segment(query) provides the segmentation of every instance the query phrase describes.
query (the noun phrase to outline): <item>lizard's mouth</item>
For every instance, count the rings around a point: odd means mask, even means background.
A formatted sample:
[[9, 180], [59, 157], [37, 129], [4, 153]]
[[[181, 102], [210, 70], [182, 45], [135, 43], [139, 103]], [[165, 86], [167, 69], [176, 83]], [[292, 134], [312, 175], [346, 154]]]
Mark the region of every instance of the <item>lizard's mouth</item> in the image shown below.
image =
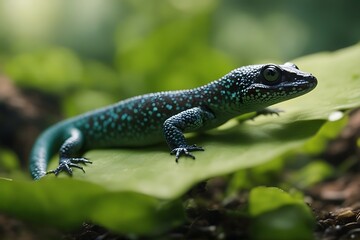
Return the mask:
[[282, 82], [278, 85], [277, 84], [277, 89], [281, 90], [285, 90], [289, 94], [298, 92], [299, 93], [301, 94], [306, 93], [314, 89], [317, 85], [317, 78], [312, 75], [310, 75], [306, 77], [301, 79], [294, 79], [296, 80], [290, 82], [286, 81]]
[[262, 92], [268, 91], [271, 92], [276, 92], [281, 93], [285, 95], [291, 95], [295, 93], [300, 93], [302, 94], [310, 91], [316, 87], [317, 85], [317, 79], [313, 75], [309, 75], [303, 78], [296, 78], [291, 81], [283, 81], [275, 85], [257, 84], [254, 85], [255, 89], [261, 89]]
[[282, 82], [285, 84], [296, 85], [298, 84], [299, 85], [311, 85], [315, 84], [316, 86], [317, 82], [317, 78], [312, 75], [309, 75], [309, 76], [301, 78], [296, 78], [292, 81], [291, 82], [286, 81]]
[[297, 90], [299, 91], [303, 91], [307, 90], [309, 91], [313, 89], [317, 86], [317, 79], [312, 76], [305, 79], [295, 79], [295, 81], [289, 82], [290, 81], [282, 82], [281, 82], [275, 85], [268, 85], [260, 83], [254, 84], [252, 85], [252, 89], [258, 89], [262, 91], [277, 92], [285, 91], [286, 92], [283, 92], [288, 94], [293, 91]]

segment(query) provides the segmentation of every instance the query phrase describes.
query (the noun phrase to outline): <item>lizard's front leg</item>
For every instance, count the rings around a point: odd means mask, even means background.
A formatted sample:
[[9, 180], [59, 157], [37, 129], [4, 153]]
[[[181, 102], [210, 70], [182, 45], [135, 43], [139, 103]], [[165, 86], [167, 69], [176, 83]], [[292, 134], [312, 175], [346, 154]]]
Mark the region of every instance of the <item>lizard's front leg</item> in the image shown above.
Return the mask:
[[69, 135], [62, 145], [59, 151], [59, 155], [60, 157], [59, 162], [59, 166], [54, 170], [49, 171], [45, 174], [55, 173], [53, 174], [58, 175], [60, 172], [65, 171], [70, 175], [72, 175], [72, 167], [80, 169], [84, 172], [85, 172], [83, 168], [84, 167], [79, 166], [78, 163], [92, 163], [92, 162], [85, 158], [81, 157], [74, 157], [74, 155], [78, 154], [81, 149], [83, 145], [83, 135], [81, 131], [75, 128], [74, 128], [70, 130], [69, 131]]
[[182, 154], [183, 155], [196, 159], [190, 152], [193, 151], [203, 151], [204, 149], [195, 145], [188, 145], [184, 136], [183, 132], [189, 132], [194, 131], [204, 126], [207, 120], [216, 119], [213, 113], [207, 110], [205, 110], [199, 107], [195, 107], [184, 111], [177, 114], [169, 118], [164, 122], [163, 127], [163, 131], [166, 141], [169, 146], [171, 150], [171, 154], [176, 156], [176, 163]]

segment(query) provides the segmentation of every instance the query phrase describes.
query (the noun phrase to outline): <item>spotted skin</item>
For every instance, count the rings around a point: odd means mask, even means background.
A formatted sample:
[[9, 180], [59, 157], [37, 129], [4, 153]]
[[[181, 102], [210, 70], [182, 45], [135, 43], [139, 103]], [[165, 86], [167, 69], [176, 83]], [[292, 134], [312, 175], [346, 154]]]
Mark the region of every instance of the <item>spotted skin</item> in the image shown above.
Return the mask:
[[[68, 172], [71, 176], [73, 167], [85, 170], [78, 163], [91, 163], [88, 159], [81, 157], [81, 153], [90, 149], [116, 147], [139, 147], [161, 142], [165, 140], [176, 160], [183, 156], [195, 158], [190, 152], [195, 151], [203, 151], [203, 148], [193, 145], [188, 145], [183, 133], [204, 131], [219, 126], [232, 118], [248, 112], [272, 112], [266, 109], [270, 105], [302, 95], [312, 90], [317, 84], [316, 78], [310, 74], [300, 71], [292, 62], [281, 65], [270, 64], [245, 66], [232, 71], [218, 80], [197, 88], [188, 90], [162, 92], [143, 95], [121, 101], [113, 105], [78, 116], [58, 123], [47, 129], [36, 141], [30, 155], [30, 171], [34, 179], [38, 179], [48, 173], [58, 174], [63, 171]], [[48, 172], [46, 171], [48, 160], [59, 150], [59, 168]]]

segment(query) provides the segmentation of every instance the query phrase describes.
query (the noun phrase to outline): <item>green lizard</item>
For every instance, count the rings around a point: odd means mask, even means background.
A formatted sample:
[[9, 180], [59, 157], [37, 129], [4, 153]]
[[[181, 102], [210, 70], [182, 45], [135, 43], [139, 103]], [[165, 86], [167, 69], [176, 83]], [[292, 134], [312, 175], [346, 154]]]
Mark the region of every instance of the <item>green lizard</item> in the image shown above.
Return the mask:
[[[230, 119], [249, 112], [278, 113], [265, 108], [271, 105], [280, 102], [305, 94], [315, 88], [318, 80], [311, 74], [300, 71], [297, 66], [291, 63], [286, 63], [282, 65], [270, 64], [245, 66], [232, 71], [218, 80], [197, 88], [188, 90], [161, 92], [143, 95], [121, 101], [113, 105], [78, 116], [58, 123], [44, 131], [34, 144], [30, 157], [30, 170], [33, 178], [38, 179], [48, 173], [53, 173], [57, 175], [64, 170], [72, 176], [72, 167], [84, 170], [78, 163], [92, 163], [79, 154], [89, 149], [115, 147], [143, 146], [163, 141], [165, 139], [177, 161], [183, 155], [196, 159], [190, 152], [195, 151], [203, 151], [203, 148], [187, 143], [183, 134], [187, 132], [193, 132], [204, 131], [221, 125]], [[59, 152], [59, 166], [54, 170], [46, 172], [49, 159], [57, 152]]]

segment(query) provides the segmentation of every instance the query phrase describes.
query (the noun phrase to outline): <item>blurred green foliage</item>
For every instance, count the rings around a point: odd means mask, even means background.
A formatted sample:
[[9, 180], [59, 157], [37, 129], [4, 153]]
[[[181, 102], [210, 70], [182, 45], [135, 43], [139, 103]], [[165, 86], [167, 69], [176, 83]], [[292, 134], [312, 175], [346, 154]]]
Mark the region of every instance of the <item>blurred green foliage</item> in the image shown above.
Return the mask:
[[3, 176], [16, 171], [20, 168], [17, 158], [13, 152], [3, 148], [1, 149], [0, 150], [0, 174]]
[[[156, 91], [189, 88], [214, 80], [236, 66], [267, 61], [281, 62], [316, 51], [332, 50], [355, 43], [360, 39], [359, 19], [357, 13], [360, 2], [353, 0], [344, 4], [338, 1], [274, 1], [268, 4], [258, 0], [224, 1], [217, 0], [197, 1], [158, 0], [154, 1], [133, 0], [111, 1], [94, 0], [88, 1], [83, 0], [69, 1], [51, 0], [47, 1], [35, 0], [1, 0], [0, 5], [0, 68], [18, 84], [30, 88], [36, 88], [62, 96], [66, 115], [74, 115], [89, 109], [138, 94]], [[85, 105], [77, 101], [87, 101]]]
[[69, 179], [57, 179], [54, 181], [44, 181], [34, 182], [5, 179], [0, 178], [0, 194], [1, 198], [0, 205], [0, 212], [12, 215], [30, 222], [33, 224], [39, 224], [45, 226], [53, 226], [68, 230], [80, 225], [86, 219], [117, 232], [123, 232], [135, 234], [155, 234], [166, 230], [177, 225], [184, 221], [184, 212], [180, 201], [164, 201], [156, 199], [150, 196], [132, 192], [110, 192], [97, 185]]
[[63, 92], [68, 91], [70, 87], [79, 86], [83, 73], [82, 64], [79, 59], [74, 53], [67, 49], [57, 48], [50, 48], [30, 53], [21, 53], [14, 56], [7, 61], [4, 65], [5, 72], [10, 75], [12, 79], [16, 80], [18, 84], [27, 87], [32, 87], [42, 89], [43, 91], [56, 92]]
[[250, 229], [252, 239], [305, 239], [313, 239], [313, 230], [315, 223], [314, 218], [308, 206], [304, 203], [302, 194], [298, 192], [290, 194], [283, 191], [281, 189], [268, 187], [258, 187], [251, 190], [249, 197], [249, 212], [252, 218], [252, 223]]

